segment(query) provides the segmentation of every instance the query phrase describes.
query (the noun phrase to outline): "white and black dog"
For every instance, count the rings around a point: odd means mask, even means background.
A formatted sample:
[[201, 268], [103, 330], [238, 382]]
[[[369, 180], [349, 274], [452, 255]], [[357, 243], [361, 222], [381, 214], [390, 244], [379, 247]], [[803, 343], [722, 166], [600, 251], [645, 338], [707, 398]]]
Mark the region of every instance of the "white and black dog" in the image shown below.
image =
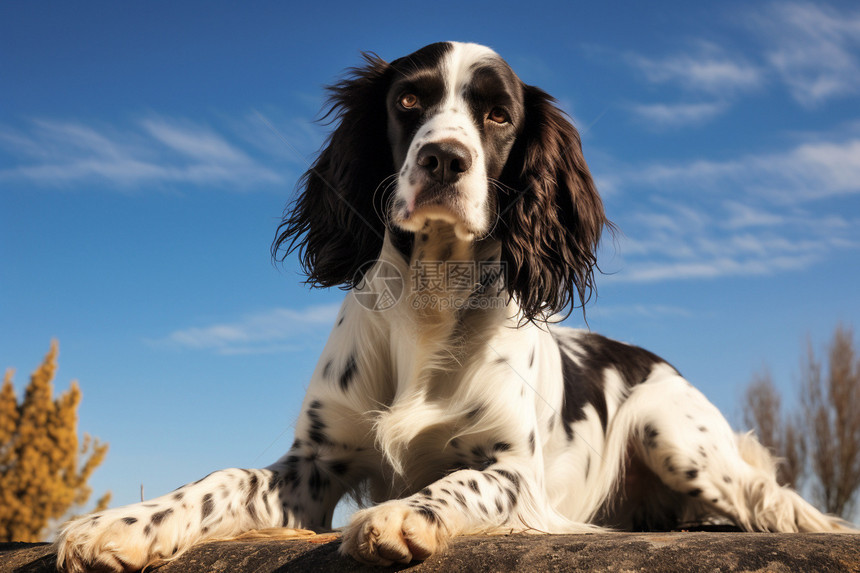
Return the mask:
[[347, 493], [377, 504], [358, 511], [344, 531], [341, 552], [366, 563], [383, 565], [427, 558], [458, 534], [522, 531], [558, 533], [618, 529], [666, 529], [719, 517], [750, 531], [850, 531], [847, 525], [816, 510], [793, 491], [776, 484], [773, 460], [751, 436], [735, 434], [721, 414], [669, 364], [647, 351], [587, 332], [547, 326], [549, 317], [585, 302], [591, 294], [596, 246], [608, 222], [582, 153], [578, 133], [547, 93], [523, 83], [494, 51], [475, 44], [437, 43], [388, 64], [375, 56], [331, 88], [331, 115], [338, 126], [300, 184], [300, 193], [279, 229], [274, 253], [298, 251], [312, 286], [351, 286], [309, 386], [290, 451], [267, 469], [224, 469], [157, 499], [80, 518], [66, 525], [57, 541], [59, 568], [78, 572], [93, 566], [118, 571], [137, 569], [154, 560], [169, 558], [206, 539], [230, 537], [252, 529], [279, 527], [329, 529], [335, 504]]

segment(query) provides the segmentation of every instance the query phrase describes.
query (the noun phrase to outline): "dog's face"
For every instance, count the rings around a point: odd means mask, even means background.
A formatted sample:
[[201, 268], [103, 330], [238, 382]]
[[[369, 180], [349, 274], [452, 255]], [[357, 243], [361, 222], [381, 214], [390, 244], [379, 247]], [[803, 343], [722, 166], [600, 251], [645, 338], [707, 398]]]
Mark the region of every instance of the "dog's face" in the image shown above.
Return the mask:
[[523, 85], [508, 64], [489, 48], [474, 44], [444, 43], [431, 45], [392, 63], [392, 80], [386, 96], [387, 128], [395, 168], [398, 172], [396, 186], [389, 202], [390, 221], [402, 230], [417, 232], [430, 220], [437, 219], [451, 223], [461, 240], [470, 240], [487, 233], [499, 208], [490, 182], [500, 177], [524, 118]]
[[493, 50], [479, 45], [447, 42], [430, 45], [391, 63], [369, 54], [363, 67], [353, 69], [351, 75], [330, 88], [330, 111], [337, 125], [313, 166], [302, 176], [299, 195], [281, 225], [273, 247], [274, 255], [285, 244], [287, 254], [298, 248], [310, 284], [321, 287], [358, 285], [368, 264], [379, 257], [386, 233], [394, 238], [398, 249], [408, 261], [413, 243], [411, 237], [433, 220], [450, 223], [460, 241], [496, 241], [505, 270], [505, 288], [516, 298], [525, 319], [542, 318], [586, 300], [592, 286], [596, 248], [606, 221], [601, 201], [584, 160], [578, 132], [548, 94], [523, 82]]

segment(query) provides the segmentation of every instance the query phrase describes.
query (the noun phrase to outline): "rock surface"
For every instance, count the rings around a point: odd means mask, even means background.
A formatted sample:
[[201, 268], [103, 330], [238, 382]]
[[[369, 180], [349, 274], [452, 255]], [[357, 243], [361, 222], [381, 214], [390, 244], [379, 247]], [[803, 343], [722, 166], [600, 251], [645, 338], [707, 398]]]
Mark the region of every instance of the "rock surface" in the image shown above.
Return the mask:
[[[670, 533], [609, 533], [574, 535], [542, 535], [468, 536], [455, 539], [448, 550], [421, 563], [389, 568], [370, 568], [338, 555], [339, 538], [332, 534], [289, 540], [238, 540], [209, 542], [194, 547], [176, 560], [149, 569], [159, 573], [214, 572], [247, 573], [341, 571], [381, 571], [400, 570], [453, 573], [462, 571], [489, 572], [603, 571], [610, 572], [849, 572], [860, 573], [860, 535], [838, 534], [775, 534], [753, 533], [674, 532]], [[31, 573], [55, 571], [55, 556], [49, 544], [0, 544], [0, 573]]]

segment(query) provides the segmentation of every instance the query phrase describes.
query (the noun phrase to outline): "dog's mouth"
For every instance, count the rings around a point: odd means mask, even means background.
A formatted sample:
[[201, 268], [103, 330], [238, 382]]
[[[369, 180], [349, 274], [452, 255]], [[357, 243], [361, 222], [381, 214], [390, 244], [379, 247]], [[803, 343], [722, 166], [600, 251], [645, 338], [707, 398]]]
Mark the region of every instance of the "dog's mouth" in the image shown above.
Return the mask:
[[426, 186], [416, 193], [415, 197], [410, 201], [401, 197], [397, 198], [394, 202], [391, 211], [391, 221], [398, 227], [403, 230], [416, 233], [424, 229], [433, 221], [440, 221], [452, 225], [457, 238], [463, 241], [473, 241], [482, 232], [471, 220], [467, 213], [467, 207], [462, 193], [457, 189], [457, 185], [440, 185], [436, 184]]

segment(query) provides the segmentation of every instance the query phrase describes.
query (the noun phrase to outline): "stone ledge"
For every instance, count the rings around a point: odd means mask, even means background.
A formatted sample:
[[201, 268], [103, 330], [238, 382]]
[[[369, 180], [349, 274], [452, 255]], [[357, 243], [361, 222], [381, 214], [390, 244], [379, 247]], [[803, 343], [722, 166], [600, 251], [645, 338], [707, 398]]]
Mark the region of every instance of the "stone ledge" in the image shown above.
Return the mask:
[[[455, 539], [447, 551], [410, 566], [379, 568], [366, 567], [338, 555], [339, 538], [331, 534], [291, 540], [246, 540], [216, 541], [195, 546], [178, 559], [154, 568], [159, 573], [221, 572], [250, 573], [341, 571], [389, 571], [406, 569], [410, 571], [449, 573], [464, 571], [521, 572], [575, 571], [636, 572], [658, 573], [711, 571], [730, 572], [860, 572], [860, 535], [842, 534], [797, 534], [673, 532], [669, 533], [610, 533], [571, 535], [466, 536]], [[0, 544], [0, 573], [34, 573], [55, 571], [55, 557], [49, 544]]]

